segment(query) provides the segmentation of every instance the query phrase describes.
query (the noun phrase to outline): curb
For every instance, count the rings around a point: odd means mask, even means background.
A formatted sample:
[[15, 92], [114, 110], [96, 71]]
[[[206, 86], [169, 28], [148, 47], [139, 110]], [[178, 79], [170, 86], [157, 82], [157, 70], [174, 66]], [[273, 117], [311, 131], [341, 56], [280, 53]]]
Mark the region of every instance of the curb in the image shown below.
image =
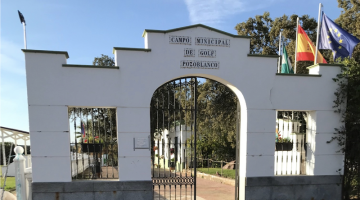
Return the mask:
[[230, 186], [235, 186], [235, 179], [224, 178], [222, 177], [211, 175], [199, 172], [196, 173], [198, 178], [202, 178], [204, 179], [213, 181], [222, 183], [223, 184], [232, 185]]

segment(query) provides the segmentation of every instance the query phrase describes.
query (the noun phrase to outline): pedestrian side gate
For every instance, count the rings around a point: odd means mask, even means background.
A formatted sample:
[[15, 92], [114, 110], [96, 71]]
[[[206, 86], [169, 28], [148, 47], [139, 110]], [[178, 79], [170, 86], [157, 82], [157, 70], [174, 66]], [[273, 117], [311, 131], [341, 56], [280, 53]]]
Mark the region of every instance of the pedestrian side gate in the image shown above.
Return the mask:
[[196, 140], [197, 136], [196, 131], [197, 103], [196, 104], [198, 80], [195, 76], [171, 81], [159, 87], [155, 92], [152, 98], [151, 105], [151, 144], [152, 148], [151, 155], [152, 161], [151, 163], [154, 199], [196, 199]]

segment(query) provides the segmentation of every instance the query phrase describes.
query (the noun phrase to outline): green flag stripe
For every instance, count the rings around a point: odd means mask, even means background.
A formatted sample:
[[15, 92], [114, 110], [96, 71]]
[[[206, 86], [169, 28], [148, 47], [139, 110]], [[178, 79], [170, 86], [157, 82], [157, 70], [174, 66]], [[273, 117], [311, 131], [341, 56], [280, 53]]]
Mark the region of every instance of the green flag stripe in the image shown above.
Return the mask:
[[293, 74], [294, 73], [292, 68], [291, 63], [288, 56], [285, 46], [284, 45], [282, 59], [281, 73], [289, 73]]

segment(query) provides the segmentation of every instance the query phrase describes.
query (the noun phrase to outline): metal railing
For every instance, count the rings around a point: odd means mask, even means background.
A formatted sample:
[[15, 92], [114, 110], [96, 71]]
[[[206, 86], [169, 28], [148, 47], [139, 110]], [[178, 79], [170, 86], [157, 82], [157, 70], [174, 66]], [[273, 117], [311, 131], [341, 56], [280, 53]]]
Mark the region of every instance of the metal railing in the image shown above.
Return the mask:
[[70, 146], [72, 179], [118, 179], [118, 151], [116, 121], [116, 109], [104, 108], [69, 108], [69, 121], [73, 125], [71, 129], [71, 141]]
[[[214, 168], [219, 169], [219, 171], [217, 175], [222, 177], [229, 178], [223, 173], [224, 169], [224, 166], [229, 163], [231, 163], [233, 162], [233, 166], [234, 165], [231, 170], [233, 170], [235, 171], [237, 167], [237, 163], [233, 161], [231, 161], [215, 160], [208, 158], [203, 158], [199, 157], [197, 161], [197, 168], [201, 168], [206, 169], [207, 167], [207, 173], [210, 173], [210, 169]], [[203, 172], [206, 173], [206, 170]], [[230, 170], [229, 169], [225, 169], [228, 170]]]
[[172, 133], [172, 137], [166, 137], [164, 133], [164, 137], [157, 139], [156, 138], [152, 144], [151, 155], [152, 160], [151, 165], [151, 173], [153, 184], [154, 199], [177, 199], [184, 198], [192, 199], [195, 191], [195, 179], [196, 173], [193, 167], [194, 155], [194, 144], [192, 139], [191, 141], [192, 130], [183, 130], [177, 129], [177, 131]]

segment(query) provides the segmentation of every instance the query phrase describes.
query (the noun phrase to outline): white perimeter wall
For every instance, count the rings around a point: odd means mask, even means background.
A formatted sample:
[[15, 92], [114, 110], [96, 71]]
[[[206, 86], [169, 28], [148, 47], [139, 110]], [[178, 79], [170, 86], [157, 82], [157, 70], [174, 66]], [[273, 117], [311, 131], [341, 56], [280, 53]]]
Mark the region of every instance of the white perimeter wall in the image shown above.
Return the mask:
[[[302, 110], [311, 111], [312, 129], [311, 151], [307, 173], [311, 175], [336, 175], [342, 166], [343, 155], [335, 152], [339, 149], [336, 143], [325, 144], [333, 136], [334, 128], [340, 127], [340, 116], [333, 111], [334, 92], [337, 86], [332, 80], [340, 71], [340, 67], [326, 66], [318, 66], [310, 72], [323, 75], [319, 77], [299, 76], [283, 76], [275, 75], [277, 68], [277, 59], [270, 57], [248, 57], [250, 39], [232, 37], [199, 26], [192, 28], [166, 33], [148, 32], [145, 36], [146, 46], [151, 52], [128, 50], [115, 50], [115, 60], [120, 69], [101, 69], [62, 67], [66, 62], [66, 56], [62, 54], [25, 52], [31, 140], [32, 147], [33, 182], [64, 182], [71, 181], [71, 176], [69, 123], [67, 110], [68, 106], [99, 107], [111, 107], [117, 109], [117, 123], [119, 147], [119, 181], [138, 180], [151, 180], [150, 167], [150, 150], [133, 150], [133, 137], [148, 137], [150, 133], [150, 101], [154, 91], [162, 84], [176, 78], [190, 76], [199, 76], [216, 80], [228, 86], [237, 94], [241, 105], [240, 172], [242, 181], [245, 177], [274, 176], [274, 158], [276, 110]], [[188, 69], [180, 68], [180, 60], [220, 61], [220, 69]], [[231, 47], [203, 46], [195, 45], [194, 41], [196, 36], [230, 39]], [[192, 36], [192, 45], [169, 44], [169, 35]], [[197, 49], [216, 49], [216, 58], [197, 57]], [[196, 48], [196, 56], [192, 58], [184, 57], [184, 48]]]

